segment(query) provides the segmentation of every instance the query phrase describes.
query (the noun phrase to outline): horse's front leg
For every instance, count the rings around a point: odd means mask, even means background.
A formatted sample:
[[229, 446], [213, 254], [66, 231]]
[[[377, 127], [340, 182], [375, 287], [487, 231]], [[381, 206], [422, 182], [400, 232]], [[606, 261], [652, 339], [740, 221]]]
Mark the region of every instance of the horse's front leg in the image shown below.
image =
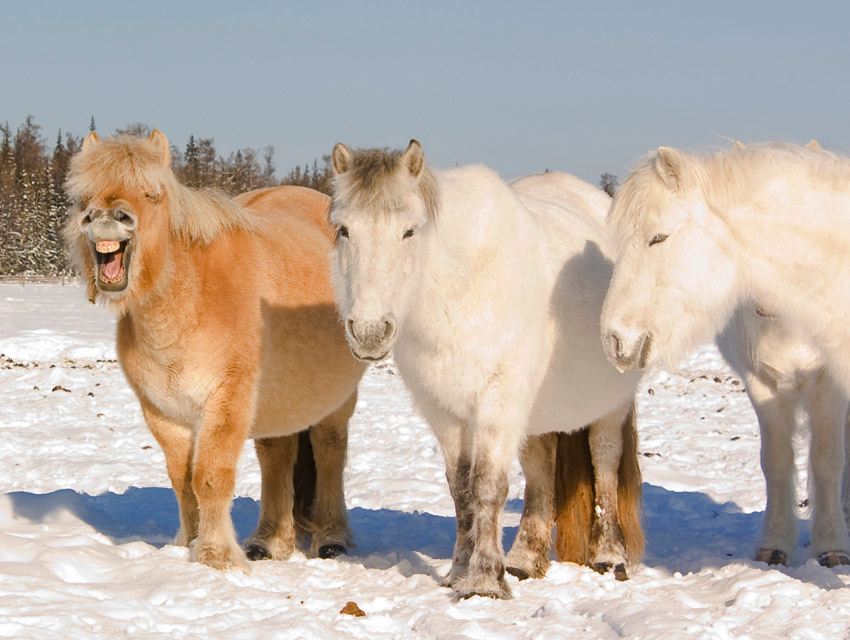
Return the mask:
[[619, 410], [592, 423], [589, 429], [589, 442], [595, 477], [594, 483], [595, 493], [595, 519], [591, 536], [591, 566], [601, 574], [613, 569], [616, 580], [624, 580], [628, 578], [626, 567], [627, 562], [624, 536], [619, 520], [618, 489], [618, 471], [623, 450], [622, 428], [628, 412]]
[[766, 483], [767, 500], [760, 541], [754, 560], [773, 564], [786, 565], [796, 544], [797, 526], [793, 434], [795, 423], [796, 395], [778, 391], [775, 381], [748, 373], [745, 377], [746, 388], [758, 420], [760, 432], [760, 460]]
[[505, 579], [506, 561], [502, 545], [502, 533], [501, 518], [508, 492], [508, 476], [511, 463], [518, 452], [520, 442], [524, 433], [527, 416], [517, 417], [503, 397], [494, 400], [491, 396], [478, 411], [474, 421], [473, 450], [469, 478], [471, 497], [471, 511], [473, 519], [471, 534], [473, 547], [466, 575], [455, 587], [461, 599], [476, 595], [506, 599], [512, 596]]
[[251, 376], [243, 375], [237, 371], [212, 394], [205, 407], [203, 419], [197, 431], [195, 440], [192, 482], [199, 506], [199, 529], [197, 538], [192, 548], [192, 559], [220, 570], [238, 569], [248, 572], [250, 568], [246, 555], [237, 542], [230, 515], [230, 510], [235, 483], [237, 463], [253, 419], [252, 384]]
[[192, 456], [193, 446], [191, 429], [168, 418], [155, 406], [144, 397], [140, 395], [140, 402], [147, 425], [163, 450], [166, 460], [167, 471], [178, 502], [180, 526], [173, 543], [182, 546], [187, 546], [197, 537], [198, 527], [198, 504], [192, 485]]
[[526, 483], [525, 487], [523, 512], [518, 532], [511, 549], [507, 556], [507, 571], [520, 579], [544, 577], [550, 563], [549, 559], [554, 512], [554, 481], [557, 444], [557, 434], [550, 433], [528, 438], [520, 454], [520, 460]]
[[260, 560], [264, 559], [281, 560], [288, 558], [295, 548], [295, 532], [293, 516], [293, 470], [298, 444], [298, 434], [255, 440], [255, 447], [261, 470], [261, 490], [260, 513], [256, 530], [243, 544], [244, 551], [251, 560]]
[[471, 451], [469, 443], [464, 441], [464, 437], [468, 432], [463, 421], [429, 400], [425, 392], [414, 389], [419, 410], [433, 431], [442, 451], [446, 468], [446, 477], [455, 508], [456, 518], [456, 536], [450, 571], [441, 582], [441, 586], [454, 587], [466, 573], [472, 550], [472, 542], [471, 531], [472, 527], [471, 494], [469, 482], [470, 460]]
[[811, 431], [810, 462], [813, 478], [813, 521], [811, 539], [813, 551], [820, 564], [827, 567], [850, 564], [850, 539], [842, 507], [842, 475], [845, 465], [845, 428], [848, 402], [841, 390], [823, 371], [813, 382], [813, 386], [806, 395]]

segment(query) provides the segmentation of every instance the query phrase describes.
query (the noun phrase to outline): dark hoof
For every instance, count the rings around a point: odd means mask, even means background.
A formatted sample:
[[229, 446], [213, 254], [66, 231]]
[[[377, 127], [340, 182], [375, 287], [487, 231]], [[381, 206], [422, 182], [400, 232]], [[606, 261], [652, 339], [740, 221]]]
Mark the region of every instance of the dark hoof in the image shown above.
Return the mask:
[[341, 555], [345, 555], [347, 551], [346, 547], [337, 543], [331, 543], [319, 547], [318, 552], [319, 557], [323, 559], [330, 559], [335, 558]]
[[591, 566], [594, 570], [603, 575], [613, 570], [615, 579], [619, 581], [625, 581], [629, 579], [625, 565], [622, 563], [613, 564], [608, 562], [601, 562], [599, 563], [595, 563]]
[[617, 581], [626, 581], [630, 578], [627, 573], [625, 565], [621, 563], [619, 563], [614, 566], [614, 576]]
[[530, 578], [530, 574], [524, 570], [516, 567], [506, 567], [506, 571], [517, 578], [521, 581], [526, 580]]
[[267, 560], [272, 558], [271, 554], [268, 549], [261, 545], [256, 543], [252, 543], [245, 546], [244, 550], [248, 559], [254, 561], [263, 560]]
[[770, 565], [782, 565], [787, 566], [787, 554], [781, 550], [760, 548], [758, 551], [755, 558], [756, 561], [764, 562]]
[[850, 557], [846, 552], [840, 551], [823, 552], [818, 558], [819, 565], [829, 568], [844, 565], [850, 565]]

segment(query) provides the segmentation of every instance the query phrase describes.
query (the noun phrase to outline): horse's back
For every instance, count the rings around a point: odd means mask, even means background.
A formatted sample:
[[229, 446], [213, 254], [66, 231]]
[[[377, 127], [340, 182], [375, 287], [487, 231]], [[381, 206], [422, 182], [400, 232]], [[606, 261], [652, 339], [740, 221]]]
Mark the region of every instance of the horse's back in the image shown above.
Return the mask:
[[548, 172], [526, 176], [508, 183], [511, 188], [528, 207], [529, 200], [558, 207], [563, 207], [567, 204], [573, 205], [578, 211], [585, 212], [604, 220], [611, 203], [611, 198], [601, 190], [580, 178], [564, 172]]
[[640, 375], [620, 375], [607, 361], [598, 339], [598, 320], [613, 268], [612, 252], [603, 222], [611, 200], [605, 193], [586, 182], [567, 173], [551, 172], [518, 179], [510, 184], [512, 190], [530, 213], [544, 241], [546, 270], [550, 288], [548, 307], [550, 320], [549, 337], [553, 345], [552, 359], [543, 380], [533, 412], [530, 433], [537, 433], [554, 429], [568, 421], [573, 429], [588, 423], [631, 399]]
[[298, 186], [286, 185], [275, 187], [270, 187], [253, 190], [236, 196], [232, 199], [248, 209], [265, 217], [272, 217], [280, 220], [280, 224], [305, 224], [319, 229], [329, 239], [333, 237], [333, 233], [328, 222], [328, 212], [331, 198], [315, 190]]

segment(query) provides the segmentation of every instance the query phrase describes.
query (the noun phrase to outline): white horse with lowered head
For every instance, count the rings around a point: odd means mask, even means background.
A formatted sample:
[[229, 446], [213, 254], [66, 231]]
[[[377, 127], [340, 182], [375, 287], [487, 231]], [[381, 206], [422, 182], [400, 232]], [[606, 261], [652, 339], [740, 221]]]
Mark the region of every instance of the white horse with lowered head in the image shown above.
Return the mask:
[[[437, 172], [427, 166], [420, 144], [413, 140], [404, 152], [371, 149], [353, 152], [340, 143], [334, 148], [335, 194], [329, 218], [338, 231], [332, 259], [333, 287], [352, 351], [362, 360], [380, 360], [392, 350], [402, 377], [441, 444], [457, 516], [457, 535], [451, 571], [444, 582], [462, 596], [510, 597], [504, 570], [523, 576], [548, 563], [555, 457], [553, 432], [577, 432], [590, 424], [588, 439], [595, 477], [592, 488], [595, 516], [569, 526], [590, 530], [587, 563], [625, 579], [627, 563], [638, 558], [644, 545], [639, 516], [640, 484], [632, 399], [641, 374], [618, 375], [598, 344], [598, 318], [612, 268], [602, 222], [609, 200], [595, 188], [565, 173], [531, 176], [507, 185], [487, 168], [476, 166]], [[501, 516], [507, 494], [509, 465], [526, 442], [521, 461], [526, 478], [525, 509], [515, 545], [506, 559], [501, 546]], [[563, 499], [574, 500], [576, 491], [570, 489]]]
[[[816, 401], [807, 403], [812, 425], [812, 460], [815, 512], [811, 547], [821, 563], [829, 565], [845, 563], [850, 543], [841, 510], [840, 485], [845, 456], [843, 427], [850, 382], [850, 337], [842, 321], [850, 311], [850, 232], [845, 231], [850, 215], [850, 160], [817, 148], [802, 148], [781, 142], [736, 148], [709, 156], [694, 156], [663, 146], [626, 179], [617, 194], [607, 219], [620, 252], [601, 317], [602, 341], [611, 361], [622, 371], [659, 364], [674, 366], [689, 349], [719, 332], [737, 309], [738, 314], [721, 342], [732, 363], [746, 374], [748, 390], [761, 420], [770, 414], [787, 426], [762, 427], [762, 438], [780, 438], [782, 442], [763, 442], [763, 464], [768, 485], [768, 509], [757, 559], [786, 562], [796, 533], [793, 523], [790, 436], [781, 432], [788, 427], [789, 398], [810, 396]], [[770, 326], [752, 327], [754, 320], [745, 315], [755, 302], [776, 318]], [[788, 383], [787, 373], [805, 376], [821, 388], [814, 393]]]

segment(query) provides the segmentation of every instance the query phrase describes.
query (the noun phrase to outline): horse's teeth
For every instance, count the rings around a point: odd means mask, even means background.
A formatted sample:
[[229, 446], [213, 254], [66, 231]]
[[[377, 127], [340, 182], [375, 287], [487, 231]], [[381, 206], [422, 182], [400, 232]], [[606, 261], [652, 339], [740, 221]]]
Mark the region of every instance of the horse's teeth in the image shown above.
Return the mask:
[[116, 251], [120, 248], [120, 243], [116, 241], [101, 241], [96, 243], [96, 251], [100, 253], [112, 253]]

